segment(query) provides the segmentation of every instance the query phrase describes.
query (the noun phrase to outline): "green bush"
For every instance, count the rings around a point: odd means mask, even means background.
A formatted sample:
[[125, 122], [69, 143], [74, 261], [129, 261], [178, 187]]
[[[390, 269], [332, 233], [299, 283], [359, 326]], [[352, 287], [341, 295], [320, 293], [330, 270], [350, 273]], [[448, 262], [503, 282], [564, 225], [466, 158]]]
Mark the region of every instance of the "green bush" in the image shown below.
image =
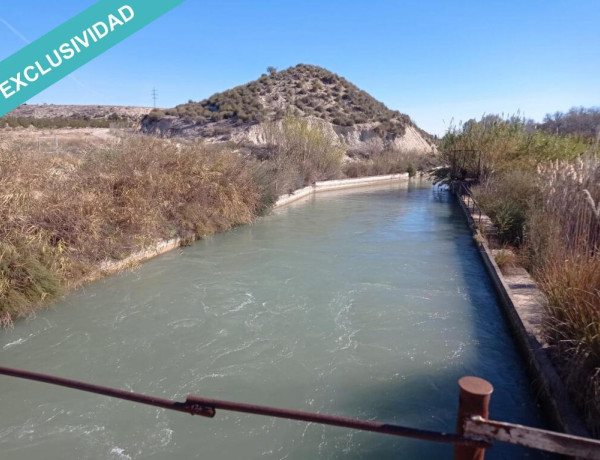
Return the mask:
[[504, 172], [499, 175], [495, 175], [485, 180], [482, 184], [472, 188], [472, 192], [476, 200], [494, 222], [498, 228], [500, 238], [503, 242], [519, 246], [523, 243], [526, 221], [531, 209], [540, 195], [535, 173], [518, 170]]
[[447, 165], [447, 169], [438, 172], [438, 179], [449, 182], [471, 178], [484, 180], [493, 174], [517, 169], [534, 171], [538, 164], [561, 159], [575, 159], [588, 149], [589, 145], [579, 137], [554, 135], [543, 131], [532, 129], [529, 121], [518, 117], [503, 118], [495, 115], [488, 115], [478, 121], [470, 120], [458, 127], [451, 127], [443, 138], [440, 147], [443, 162]]
[[[161, 110], [153, 110], [148, 116], [150, 120], [155, 121], [156, 121], [160, 120], [166, 116], [165, 112]], [[181, 112], [177, 112], [183, 115], [187, 113], [183, 111]]]

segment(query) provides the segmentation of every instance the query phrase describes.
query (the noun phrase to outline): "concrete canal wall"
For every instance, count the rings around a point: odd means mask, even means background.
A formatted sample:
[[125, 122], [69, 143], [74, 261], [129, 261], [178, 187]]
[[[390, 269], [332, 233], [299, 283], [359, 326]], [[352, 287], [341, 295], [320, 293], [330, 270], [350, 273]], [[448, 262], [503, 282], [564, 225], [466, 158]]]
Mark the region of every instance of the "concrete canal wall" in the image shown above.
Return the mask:
[[554, 426], [570, 434], [586, 437], [591, 437], [578, 412], [570, 401], [566, 387], [557, 372], [548, 355], [542, 332], [542, 322], [545, 298], [530, 275], [523, 268], [510, 275], [503, 275], [486, 240], [481, 237], [492, 224], [490, 218], [476, 210], [470, 197], [457, 195], [460, 206], [474, 234], [477, 247], [483, 262], [498, 294], [500, 302], [518, 346], [527, 363], [530, 374], [537, 393], [542, 403], [543, 408], [551, 419]]
[[290, 194], [280, 196], [273, 207], [278, 208], [306, 197], [325, 191], [337, 190], [341, 189], [352, 188], [389, 183], [400, 181], [409, 181], [409, 173], [364, 177], [360, 178], [324, 181], [318, 181], [311, 185], [295, 191]]

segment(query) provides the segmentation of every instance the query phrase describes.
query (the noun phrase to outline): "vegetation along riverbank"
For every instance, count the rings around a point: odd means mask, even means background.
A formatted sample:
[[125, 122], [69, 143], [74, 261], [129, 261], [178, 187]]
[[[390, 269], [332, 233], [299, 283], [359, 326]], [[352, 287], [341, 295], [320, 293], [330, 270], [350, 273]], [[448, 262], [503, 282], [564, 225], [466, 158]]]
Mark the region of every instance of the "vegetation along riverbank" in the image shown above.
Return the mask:
[[599, 139], [600, 113], [599, 109], [573, 109], [569, 113], [548, 116], [543, 124], [538, 125], [518, 117], [487, 116], [478, 121], [470, 121], [450, 131], [442, 141], [442, 154], [448, 167], [440, 170], [438, 175], [441, 180], [471, 182], [473, 196], [497, 226], [499, 243], [513, 251], [500, 253], [499, 265], [512, 263], [506, 254], [514, 254], [518, 261], [530, 271], [547, 297], [544, 332], [554, 363], [571, 392], [571, 396], [585, 415], [588, 427], [597, 437], [600, 433], [600, 164], [598, 143]]
[[[44, 302], [96, 275], [101, 265], [122, 260], [161, 241], [179, 238], [186, 242], [248, 222], [269, 209], [277, 198], [320, 180], [409, 172], [411, 176], [435, 162], [435, 140], [415, 125], [407, 115], [392, 110], [338, 75], [316, 66], [300, 65], [278, 72], [273, 69], [255, 81], [215, 95], [200, 102], [190, 102], [167, 111], [128, 107], [23, 105], [0, 120], [0, 324], [10, 325], [13, 320], [27, 316]], [[79, 136], [75, 128], [87, 127]]]
[[[335, 144], [330, 142], [317, 127], [311, 127], [303, 120], [290, 118], [275, 127], [271, 154], [267, 160], [240, 154], [230, 146], [206, 144], [191, 140], [180, 141], [138, 136], [69, 144], [68, 148], [52, 153], [40, 154], [35, 137], [4, 140], [0, 146], [0, 307], [0, 320], [4, 326], [29, 315], [48, 301], [94, 276], [107, 261], [117, 261], [164, 240], [179, 238], [187, 242], [249, 222], [270, 209], [278, 195], [318, 180], [345, 177], [342, 161], [344, 152]], [[397, 153], [395, 159], [381, 171], [404, 172], [408, 169], [411, 155]]]
[[260, 211], [264, 197], [253, 177], [253, 169], [242, 164], [244, 160], [227, 151], [209, 151], [197, 145], [181, 145], [150, 138], [130, 138], [117, 142], [97, 143], [50, 155], [40, 155], [30, 142], [21, 140], [3, 143], [0, 149], [0, 298], [0, 318], [4, 324], [27, 315], [45, 300], [55, 297], [63, 291], [79, 284], [105, 260], [118, 260], [156, 241], [177, 236], [192, 239], [248, 222]]

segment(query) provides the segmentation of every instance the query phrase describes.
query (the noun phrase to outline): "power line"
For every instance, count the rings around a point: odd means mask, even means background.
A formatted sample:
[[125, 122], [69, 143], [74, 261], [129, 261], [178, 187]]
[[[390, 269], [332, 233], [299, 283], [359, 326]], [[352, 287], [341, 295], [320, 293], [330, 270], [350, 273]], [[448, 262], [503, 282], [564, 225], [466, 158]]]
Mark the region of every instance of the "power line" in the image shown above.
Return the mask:
[[156, 103], [158, 95], [156, 88], [153, 88], [152, 93], [153, 103], [153, 107], [156, 108]]

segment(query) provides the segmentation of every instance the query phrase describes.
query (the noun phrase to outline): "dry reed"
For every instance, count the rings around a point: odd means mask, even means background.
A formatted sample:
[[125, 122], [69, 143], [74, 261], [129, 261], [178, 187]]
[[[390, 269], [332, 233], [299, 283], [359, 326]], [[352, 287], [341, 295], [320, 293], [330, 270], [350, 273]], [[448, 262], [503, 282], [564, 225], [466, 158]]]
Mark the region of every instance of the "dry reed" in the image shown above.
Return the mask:
[[594, 155], [571, 162], [556, 162], [539, 168], [542, 197], [539, 213], [543, 213], [546, 219], [536, 218], [529, 244], [536, 249], [535, 273], [548, 299], [545, 332], [555, 359], [574, 399], [583, 410], [589, 428], [596, 436], [600, 435], [600, 214], [596, 205], [600, 200], [600, 161]]
[[190, 240], [251, 221], [261, 207], [261, 191], [253, 172], [257, 169], [253, 163], [225, 150], [211, 152], [199, 144], [184, 145], [152, 138], [130, 138], [102, 145], [89, 145], [80, 149], [76, 153], [40, 154], [24, 141], [0, 142], [0, 324], [9, 325], [14, 319], [26, 316], [42, 302], [79, 283], [103, 261], [121, 259], [158, 241], [178, 236]]

